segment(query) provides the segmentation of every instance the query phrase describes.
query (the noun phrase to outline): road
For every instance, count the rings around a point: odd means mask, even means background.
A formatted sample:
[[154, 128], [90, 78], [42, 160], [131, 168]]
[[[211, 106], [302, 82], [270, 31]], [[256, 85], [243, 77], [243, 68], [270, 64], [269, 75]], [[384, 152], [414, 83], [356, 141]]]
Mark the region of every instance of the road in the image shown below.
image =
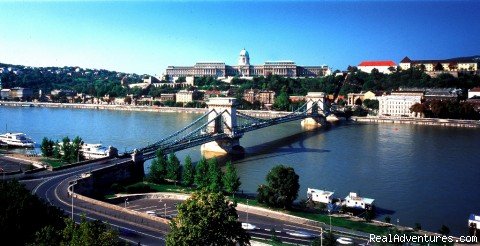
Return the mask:
[[[73, 213], [75, 221], [80, 221], [83, 215], [87, 219], [93, 220], [97, 219], [105, 222], [118, 229], [121, 238], [132, 243], [140, 243], [143, 245], [165, 245], [165, 237], [169, 230], [169, 226], [143, 217], [116, 210], [106, 209], [95, 205], [75, 199], [73, 199], [74, 208]], [[52, 172], [45, 171], [33, 174], [25, 175], [17, 175], [16, 177], [37, 195], [52, 205], [56, 206], [63, 210], [67, 215], [71, 216], [72, 212], [72, 199], [68, 193], [70, 182], [78, 178], [80, 174], [86, 172], [99, 168], [120, 163], [127, 159], [112, 159], [105, 162], [90, 164]], [[291, 233], [300, 231], [309, 235], [316, 236], [320, 236], [320, 227], [302, 225], [293, 223], [289, 223], [273, 218], [255, 215], [249, 213], [238, 211], [240, 221], [253, 224], [258, 228], [248, 231], [253, 238], [271, 239], [273, 235], [285, 242], [301, 245], [308, 245], [313, 238], [307, 238], [296, 236], [292, 236]], [[127, 204], [127, 208], [142, 212], [153, 211], [159, 216], [167, 214], [167, 218], [173, 218], [177, 213], [175, 205], [183, 201], [176, 200], [140, 199], [138, 200], [129, 200]], [[117, 201], [117, 206], [125, 206], [125, 201]], [[365, 242], [365, 240], [356, 240], [357, 243]]]

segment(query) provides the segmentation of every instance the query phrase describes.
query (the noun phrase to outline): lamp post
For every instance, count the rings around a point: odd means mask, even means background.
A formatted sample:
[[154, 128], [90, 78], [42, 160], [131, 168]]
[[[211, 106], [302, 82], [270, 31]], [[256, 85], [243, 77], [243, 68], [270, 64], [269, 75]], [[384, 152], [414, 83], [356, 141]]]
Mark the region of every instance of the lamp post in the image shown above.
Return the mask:
[[249, 210], [248, 212], [249, 208], [249, 204], [248, 206], [249, 201], [247, 198], [247, 209], [246, 213], [247, 211], [246, 218], [246, 223], [248, 223], [248, 219], [249, 213], [248, 214]]
[[129, 197], [125, 198], [125, 203], [124, 207], [127, 208], [128, 198]]
[[165, 217], [163, 218], [166, 218], [166, 203], [164, 203], [164, 215]]
[[72, 181], [71, 189], [72, 187], [71, 198], [71, 218], [73, 222], [74, 210], [74, 187], [77, 183], [77, 181], [76, 179], [73, 183]]
[[321, 232], [320, 235], [321, 246], [323, 246], [323, 227], [320, 227]]

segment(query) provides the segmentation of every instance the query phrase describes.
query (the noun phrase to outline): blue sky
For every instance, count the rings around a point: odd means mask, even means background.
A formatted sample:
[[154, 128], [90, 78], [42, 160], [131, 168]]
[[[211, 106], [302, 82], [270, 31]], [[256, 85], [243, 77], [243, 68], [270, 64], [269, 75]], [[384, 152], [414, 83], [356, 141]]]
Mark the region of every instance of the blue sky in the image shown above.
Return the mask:
[[437, 59], [461, 56], [480, 55], [480, 1], [385, 1], [225, 1], [98, 1], [78, 2], [66, 1], [0, 2], [0, 62], [37, 66], [79, 66], [89, 68], [102, 68], [120, 71], [160, 75], [168, 65], [192, 65], [198, 61], [222, 61], [232, 65], [236, 64], [239, 51], [244, 47], [250, 52], [251, 64], [260, 64], [269, 60], [292, 60], [301, 65], [317, 65], [326, 64], [336, 69], [344, 69], [349, 65], [356, 65], [363, 60], [392, 60], [397, 63], [406, 55], [413, 59]]

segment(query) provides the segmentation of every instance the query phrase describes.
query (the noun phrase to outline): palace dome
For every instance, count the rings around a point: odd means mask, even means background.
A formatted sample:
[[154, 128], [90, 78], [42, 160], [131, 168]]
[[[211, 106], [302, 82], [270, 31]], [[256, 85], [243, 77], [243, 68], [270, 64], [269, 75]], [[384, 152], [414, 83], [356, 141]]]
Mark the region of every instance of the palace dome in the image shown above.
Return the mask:
[[244, 49], [243, 48], [240, 52], [240, 56], [249, 56], [249, 53]]

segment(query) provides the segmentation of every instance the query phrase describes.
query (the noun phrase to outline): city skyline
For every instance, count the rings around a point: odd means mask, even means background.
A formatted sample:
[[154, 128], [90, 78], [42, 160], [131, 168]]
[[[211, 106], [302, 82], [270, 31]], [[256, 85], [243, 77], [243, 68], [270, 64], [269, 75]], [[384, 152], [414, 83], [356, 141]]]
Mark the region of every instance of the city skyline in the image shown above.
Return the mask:
[[480, 9], [480, 3], [473, 1], [411, 1], [407, 2], [385, 1], [331, 1], [273, 2], [269, 1], [255, 2], [214, 1], [208, 2], [187, 1], [167, 2], [132, 2], [128, 1], [112, 2], [0, 2], [0, 20], [4, 34], [0, 36], [0, 62], [31, 66], [72, 66], [161, 75], [169, 65], [192, 65], [199, 61], [219, 61], [236, 65], [239, 51], [244, 48], [250, 52], [252, 64], [260, 64], [266, 61], [279, 60], [293, 60], [299, 65], [327, 65], [334, 69], [344, 69], [349, 65], [357, 65], [363, 60], [392, 60], [398, 64], [403, 57], [408, 56], [413, 59], [440, 59], [466, 56], [479, 55], [480, 29], [476, 23], [476, 14]]

